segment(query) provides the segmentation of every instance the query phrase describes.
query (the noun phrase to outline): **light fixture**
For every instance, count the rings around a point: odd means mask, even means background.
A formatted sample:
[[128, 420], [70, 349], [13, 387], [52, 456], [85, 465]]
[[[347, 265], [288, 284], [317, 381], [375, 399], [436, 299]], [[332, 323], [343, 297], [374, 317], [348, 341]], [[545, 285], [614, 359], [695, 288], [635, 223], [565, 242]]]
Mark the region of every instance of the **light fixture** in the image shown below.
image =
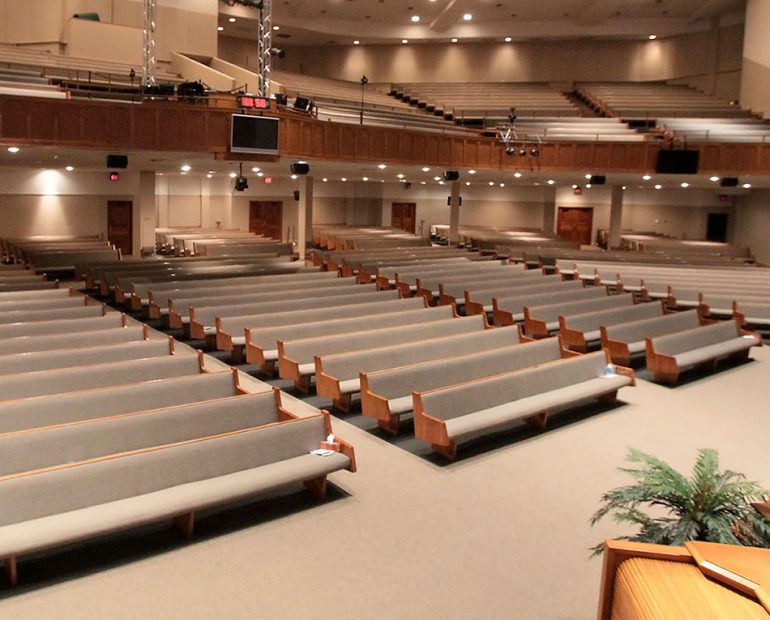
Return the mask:
[[537, 147], [533, 147], [530, 151], [530, 155], [533, 157], [538, 157], [540, 156], [540, 152], [538, 148]]
[[360, 45], [360, 41], [358, 40], [354, 40], [353, 43], [353, 45]]
[[642, 178], [643, 180], [648, 181], [652, 178], [651, 175], [645, 174]]
[[264, 173], [260, 171], [260, 172], [257, 173], [257, 177], [261, 177], [260, 178], [264, 176]]
[[466, 21], [470, 21], [472, 18], [472, 14], [470, 13], [465, 13], [463, 16], [463, 20]]
[[745, 183], [741, 186], [745, 189], [750, 189], [752, 187], [750, 183]]
[[657, 39], [657, 35], [653, 34], [650, 34], [648, 37], [649, 40], [653, 40]]
[[229, 172], [229, 177], [232, 178], [236, 178], [238, 176], [237, 173], [233, 172], [231, 172], [230, 174]]
[[378, 165], [378, 168], [381, 170], [383, 170], [387, 168], [387, 165], [382, 163]]
[[477, 171], [474, 169], [470, 169], [469, 171], [468, 169], [468, 174], [473, 175], [475, 175]]
[[494, 181], [490, 181], [488, 182], [489, 186], [494, 186]]
[[512, 175], [516, 178], [520, 178], [522, 177], [522, 173], [517, 171]]
[[71, 172], [74, 170], [74, 167], [70, 165], [69, 165], [65, 167], [65, 169], [66, 171]]
[[471, 182], [470, 181], [466, 181], [465, 184], [466, 186], [470, 186]]
[[366, 176], [362, 177], [362, 179], [365, 183], [366, 182], [370, 179]]
[[428, 172], [430, 171], [430, 167], [429, 167], [426, 166], [421, 169], [424, 172]]
[[712, 182], [716, 182], [720, 180], [720, 177], [716, 176], [711, 176], [709, 180]]
[[576, 184], [572, 184], [572, 189], [577, 189], [579, 186]]
[[505, 151], [507, 155], [511, 156], [514, 154], [515, 150], [514, 146], [510, 145], [508, 145], [505, 150]]
[[181, 166], [181, 171], [184, 172], [188, 172], [191, 170], [191, 166], [187, 164], [185, 164]]
[[434, 176], [434, 180], [436, 181], [440, 181], [441, 179], [441, 177], [439, 176]]
[[592, 175], [593, 174], [587, 173], [589, 174], [586, 174], [584, 178], [587, 179], [591, 179]]
[[230, 17], [228, 20], [228, 22], [232, 23], [236, 22], [236, 18], [234, 17]]
[[420, 17], [417, 15], [413, 15], [412, 17], [411, 15], [411, 20], [413, 23], [417, 23], [420, 21]]
[[209, 179], [210, 179], [214, 176], [210, 173], [209, 173], [205, 176]]
[[258, 167], [254, 167], [250, 170], [252, 170], [252, 172], [256, 173], [260, 172], [260, 168]]
[[11, 146], [12, 147], [8, 147], [7, 151], [10, 153], [15, 154], [19, 152], [20, 150], [20, 148], [19, 147]]
[[500, 188], [504, 188], [505, 186], [505, 184], [504, 183], [500, 183], [499, 186]]
[[326, 183], [327, 181], [328, 183], [328, 178], [324, 177], [322, 178], [322, 182]]
[[444, 185], [445, 183], [445, 181], [441, 180], [439, 181], [439, 185]]
[[222, 26], [218, 26], [217, 29], [217, 31], [221, 32], [224, 31], [224, 27]]
[[553, 185], [555, 184], [555, 180], [551, 179], [550, 179], [547, 181], [548, 185]]
[[657, 190], [658, 190], [662, 189], [662, 185], [658, 184], [657, 184], [653, 187]]
[[585, 185], [586, 190], [587, 189], [589, 189], [593, 186], [589, 183]]
[[402, 39], [401, 42], [402, 44], [406, 44], [408, 43], [408, 39]]
[[398, 173], [397, 176], [397, 178], [402, 179], [406, 176], [402, 173]]
[[452, 38], [451, 41], [452, 43], [456, 43], [458, 42], [458, 38], [454, 37], [456, 38]]
[[512, 37], [508, 36], [503, 40], [507, 43], [513, 42], [512, 41]]
[[292, 174], [290, 178], [293, 180], [296, 180], [298, 177], [298, 175], [296, 174]]
[[343, 182], [347, 182], [347, 178], [345, 177], [341, 177], [341, 181]]
[[280, 30], [280, 26], [276, 25], [272, 27], [273, 31], [278, 31]]
[[687, 182], [683, 182], [679, 185], [683, 188], [685, 188], [689, 187], [689, 183]]
[[425, 185], [428, 183], [425, 181], [421, 181], [420, 183], [421, 185]]

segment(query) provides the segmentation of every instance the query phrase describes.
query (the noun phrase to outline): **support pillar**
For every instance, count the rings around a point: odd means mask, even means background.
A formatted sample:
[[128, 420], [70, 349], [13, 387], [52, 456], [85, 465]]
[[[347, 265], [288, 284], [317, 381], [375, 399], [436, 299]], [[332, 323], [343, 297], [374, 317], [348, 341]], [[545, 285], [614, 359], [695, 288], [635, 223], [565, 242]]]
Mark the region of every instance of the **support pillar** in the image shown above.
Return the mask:
[[154, 171], [140, 171], [139, 176], [139, 186], [134, 202], [133, 214], [135, 235], [133, 235], [132, 248], [134, 256], [140, 256], [143, 248], [155, 248], [155, 230], [157, 221], [156, 198], [156, 177]]
[[449, 235], [449, 241], [450, 245], [456, 245], [459, 240], [459, 227], [460, 205], [460, 181], [451, 181], [450, 208]]
[[556, 229], [556, 188], [548, 186], [545, 190], [543, 209], [543, 221], [542, 228], [545, 233], [555, 233]]
[[156, 26], [156, 0], [144, 0], [143, 29], [143, 72], [142, 79], [144, 87], [152, 87], [156, 85], [157, 69]]
[[624, 192], [622, 186], [613, 186], [612, 188], [608, 245], [608, 250], [619, 248], [621, 243], [622, 216], [623, 208]]
[[298, 202], [297, 232], [297, 246], [300, 261], [305, 261], [307, 246], [312, 240], [313, 202], [313, 177], [308, 175], [301, 177], [300, 192], [300, 198]]

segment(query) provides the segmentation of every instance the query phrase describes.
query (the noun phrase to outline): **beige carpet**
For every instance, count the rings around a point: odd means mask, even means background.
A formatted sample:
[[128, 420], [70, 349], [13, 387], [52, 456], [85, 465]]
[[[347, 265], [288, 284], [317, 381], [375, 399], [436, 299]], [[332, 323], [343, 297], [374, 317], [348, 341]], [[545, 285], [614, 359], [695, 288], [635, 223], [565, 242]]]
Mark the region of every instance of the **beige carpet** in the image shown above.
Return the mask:
[[67, 556], [75, 562], [82, 553], [77, 549], [54, 557], [55, 575], [38, 576], [41, 560], [20, 564], [21, 586], [13, 592], [1, 585], [0, 618], [221, 618], [426, 618], [587, 619], [595, 617], [602, 561], [589, 558], [588, 547], [621, 531], [609, 520], [592, 529], [587, 523], [603, 491], [628, 481], [617, 470], [629, 445], [648, 451], [689, 472], [697, 447], [719, 448], [723, 466], [740, 471], [770, 488], [770, 371], [770, 348], [752, 351], [756, 361], [670, 389], [644, 381], [621, 392], [622, 406], [541, 434], [474, 454], [450, 466], [438, 466], [339, 420], [334, 430], [356, 446], [360, 473], [335, 473], [333, 481], [342, 491], [320, 506], [300, 495], [296, 505], [267, 520], [242, 508], [232, 527], [201, 523], [203, 537], [184, 544], [169, 528], [149, 533], [149, 547], [141, 536], [127, 539], [145, 547], [136, 557], [102, 556], [100, 546], [89, 551], [98, 567], [67, 570]]

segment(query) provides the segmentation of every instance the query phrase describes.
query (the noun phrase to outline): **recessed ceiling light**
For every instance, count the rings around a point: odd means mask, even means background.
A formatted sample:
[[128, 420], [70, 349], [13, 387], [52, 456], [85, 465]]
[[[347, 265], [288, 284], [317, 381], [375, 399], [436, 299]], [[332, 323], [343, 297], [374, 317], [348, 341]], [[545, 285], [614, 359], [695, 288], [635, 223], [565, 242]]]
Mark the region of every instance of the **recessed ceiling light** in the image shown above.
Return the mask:
[[446, 183], [442, 180], [440, 180], [439, 183], [439, 185], [443, 185]]
[[648, 181], [651, 179], [651, 175], [645, 174], [642, 178], [643, 180]]
[[261, 177], [260, 178], [264, 176], [264, 173], [260, 171], [260, 172], [257, 173], [257, 177]]
[[328, 183], [328, 178], [324, 177], [323, 179], [322, 177], [322, 182], [326, 183], [327, 181]]
[[252, 172], [257, 173], [261, 170], [260, 169], [259, 167], [253, 167], [252, 170]]
[[397, 174], [397, 178], [402, 179], [406, 176], [402, 173], [398, 173], [400, 174]]
[[458, 42], [458, 38], [454, 37], [456, 38], [452, 38], [451, 41], [452, 43], [456, 43]]
[[585, 179], [591, 179], [592, 175], [589, 173], [587, 174], [585, 174]]
[[686, 188], [689, 187], [689, 183], [687, 182], [683, 182], [680, 184], [682, 188]]
[[439, 176], [434, 176], [434, 180], [436, 181], [440, 181], [441, 179], [441, 177]]
[[205, 176], [209, 179], [210, 179], [214, 176], [210, 173], [209, 173]]
[[232, 172], [228, 174], [230, 178], [236, 178], [238, 173]]
[[14, 154], [19, 152], [21, 148], [13, 146], [12, 147], [8, 147], [8, 152]]
[[425, 185], [428, 183], [425, 181], [421, 181], [420, 183], [421, 185]]
[[507, 43], [513, 42], [512, 41], [512, 37], [508, 36], [503, 40]]
[[417, 23], [420, 21], [420, 17], [418, 15], [415, 15], [411, 16], [411, 21], [415, 23]]
[[494, 186], [494, 181], [489, 181], [488, 184], [490, 186]]
[[741, 186], [746, 189], [750, 189], [752, 187], [750, 183], [745, 183]]
[[408, 39], [402, 39], [401, 42], [402, 44], [406, 44], [408, 43]]
[[578, 187], [578, 185], [576, 184], [572, 184], [572, 189], [577, 189]]
[[296, 180], [298, 177], [298, 175], [294, 174], [292, 174], [291, 177], [292, 180]]
[[346, 177], [342, 177], [341, 180], [342, 182], [346, 182], [347, 180], [347, 178]]
[[623, 184], [622, 189], [624, 192], [627, 188], [627, 186], [625, 185], [624, 186]]
[[657, 184], [654, 186], [656, 190], [660, 190], [662, 187], [662, 185], [658, 184]]
[[280, 30], [280, 26], [276, 25], [272, 27], [273, 31], [278, 31]]
[[477, 174], [475, 169], [470, 169], [469, 171], [468, 169], [468, 174], [473, 175]]
[[472, 183], [470, 181], [466, 181], [465, 184], [467, 186], [468, 186]]
[[711, 176], [709, 180], [712, 182], [716, 182], [720, 180], [720, 177], [716, 176]]
[[426, 166], [421, 169], [424, 172], [428, 172], [430, 171], [430, 167], [429, 167]]
[[505, 184], [503, 183], [501, 183], [498, 185], [502, 188], [506, 187], [505, 186]]
[[387, 168], [387, 165], [385, 164], [379, 164], [378, 167], [381, 170], [383, 170]]
[[655, 40], [657, 37], [658, 36], [654, 34], [650, 34], [648, 37], [649, 40]]
[[365, 183], [366, 182], [370, 179], [366, 176], [362, 177], [362, 179]]
[[228, 20], [228, 22], [232, 23], [236, 22], [236, 18], [234, 17], [230, 17]]
[[551, 179], [550, 179], [546, 182], [550, 185], [551, 185], [555, 184], [555, 180]]
[[465, 13], [463, 16], [463, 20], [466, 21], [470, 21], [472, 18], [472, 14], [470, 13]]
[[354, 40], [353, 43], [355, 45], [359, 45], [360, 43], [360, 41], [358, 40]]
[[593, 186], [589, 183], [585, 185], [586, 189], [589, 189]]
[[217, 31], [221, 32], [224, 31], [224, 27], [222, 26], [218, 26], [217, 29]]
[[71, 172], [74, 170], [74, 167], [70, 165], [69, 165], [65, 167], [65, 169], [66, 171]]
[[516, 178], [521, 178], [522, 174], [521, 172], [515, 172], [513, 176]]
[[191, 170], [191, 166], [187, 164], [185, 164], [181, 166], [181, 170], [184, 172], [188, 172]]

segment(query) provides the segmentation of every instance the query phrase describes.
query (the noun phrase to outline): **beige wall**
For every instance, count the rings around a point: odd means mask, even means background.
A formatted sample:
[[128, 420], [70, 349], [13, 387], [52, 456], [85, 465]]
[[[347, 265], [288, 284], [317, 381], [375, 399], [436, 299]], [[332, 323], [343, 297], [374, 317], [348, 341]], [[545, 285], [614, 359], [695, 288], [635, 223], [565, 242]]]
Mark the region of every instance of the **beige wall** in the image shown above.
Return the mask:
[[770, 112], [770, 36], [768, 36], [770, 27], [770, 0], [748, 0], [746, 14], [742, 71], [741, 94], [740, 98], [742, 106], [750, 108], [767, 116]]
[[741, 246], [748, 246], [756, 257], [758, 261], [766, 265], [770, 265], [770, 214], [770, 190], [753, 190], [750, 194], [741, 198], [736, 208], [737, 223], [735, 236]]
[[[564, 82], [602, 80], [656, 80], [686, 78], [695, 80], [716, 70], [719, 75], [741, 70], [742, 26], [730, 26], [720, 30], [715, 67], [710, 52], [710, 34], [705, 32], [652, 41], [592, 40], [531, 41], [510, 43], [387, 45], [303, 47], [286, 47], [286, 58], [276, 61], [276, 68], [356, 81], [365, 73], [372, 82], [453, 81], [531, 81]], [[254, 67], [256, 61], [255, 50], [247, 42], [220, 36], [220, 56], [233, 63]], [[728, 88], [731, 79], [725, 78], [723, 88]]]
[[[45, 48], [55, 53], [62, 47], [65, 54], [80, 57], [135, 63], [136, 54], [141, 60], [142, 46], [143, 1], [133, 0], [28, 0], [21, 2], [14, 0], [0, 0], [0, 43], [7, 43], [39, 46], [43, 43], [57, 43]], [[159, 0], [157, 10], [157, 41], [159, 62], [170, 62], [173, 51], [215, 56], [217, 51], [217, 21], [219, 2], [215, 0]], [[80, 30], [67, 33], [67, 24], [75, 12], [94, 11], [100, 13], [101, 23], [89, 23], [87, 33]], [[138, 49], [122, 48], [130, 42], [121, 34], [116, 45], [115, 30], [106, 27], [113, 24], [138, 29]], [[72, 50], [66, 47], [70, 34], [74, 38]]]

